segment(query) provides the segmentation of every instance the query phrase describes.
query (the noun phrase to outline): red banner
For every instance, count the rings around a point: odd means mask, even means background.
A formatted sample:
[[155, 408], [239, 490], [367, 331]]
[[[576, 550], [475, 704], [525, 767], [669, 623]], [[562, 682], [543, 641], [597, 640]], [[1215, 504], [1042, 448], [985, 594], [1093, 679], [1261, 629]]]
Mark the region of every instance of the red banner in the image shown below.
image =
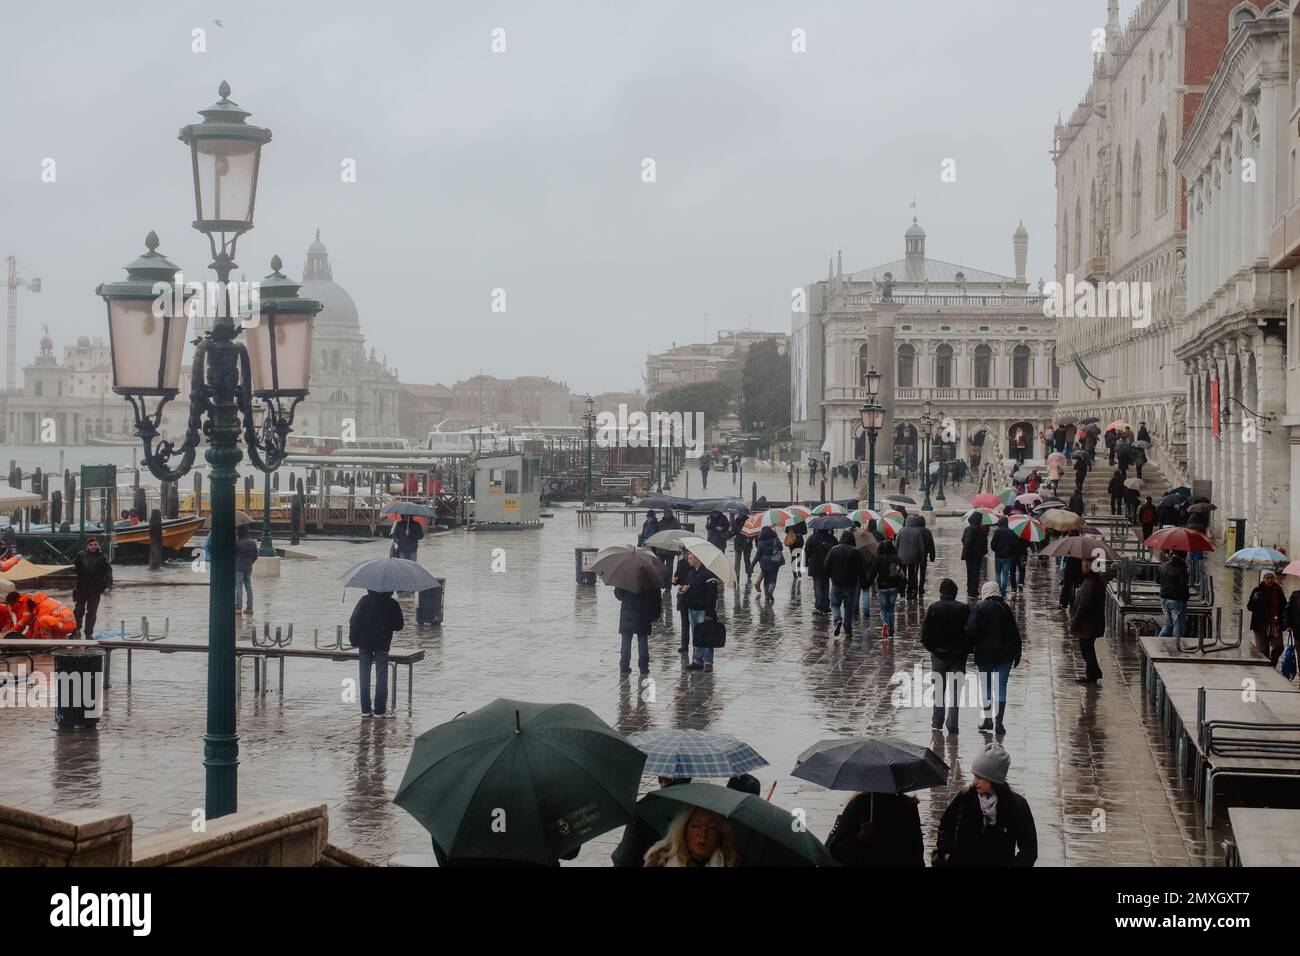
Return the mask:
[[1211, 380], [1210, 385], [1210, 393], [1212, 409], [1212, 436], [1217, 439], [1221, 436], [1220, 423], [1219, 390], [1220, 381], [1216, 378]]

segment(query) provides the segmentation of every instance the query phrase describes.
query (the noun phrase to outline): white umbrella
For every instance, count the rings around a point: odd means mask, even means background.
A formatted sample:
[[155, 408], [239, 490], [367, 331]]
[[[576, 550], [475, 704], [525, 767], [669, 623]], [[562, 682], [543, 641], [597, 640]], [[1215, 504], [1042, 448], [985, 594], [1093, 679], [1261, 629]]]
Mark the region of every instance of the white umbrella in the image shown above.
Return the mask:
[[679, 542], [682, 538], [695, 536], [691, 532], [681, 529], [668, 529], [654, 533], [643, 543], [643, 547], [658, 548], [677, 551], [680, 546]]
[[705, 539], [688, 536], [679, 540], [678, 544], [696, 557], [704, 567], [716, 576], [726, 585], [733, 587], [738, 583], [732, 563], [727, 560], [724, 553]]

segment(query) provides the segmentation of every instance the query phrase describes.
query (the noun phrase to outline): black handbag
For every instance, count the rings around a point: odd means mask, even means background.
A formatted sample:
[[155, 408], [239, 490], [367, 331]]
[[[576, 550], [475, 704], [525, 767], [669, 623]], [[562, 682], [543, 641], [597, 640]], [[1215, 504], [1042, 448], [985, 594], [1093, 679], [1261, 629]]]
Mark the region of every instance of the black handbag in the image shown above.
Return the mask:
[[695, 646], [703, 648], [720, 648], [725, 646], [726, 640], [726, 629], [724, 624], [714, 617], [707, 618], [693, 627], [691, 631], [692, 642]]

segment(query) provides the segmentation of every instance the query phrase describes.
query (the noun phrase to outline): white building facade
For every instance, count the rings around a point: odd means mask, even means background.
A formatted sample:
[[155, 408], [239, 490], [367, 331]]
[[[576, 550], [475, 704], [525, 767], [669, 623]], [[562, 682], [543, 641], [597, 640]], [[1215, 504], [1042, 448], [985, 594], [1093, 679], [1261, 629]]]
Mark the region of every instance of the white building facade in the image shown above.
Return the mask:
[[1289, 17], [1284, 9], [1266, 17], [1244, 8], [1233, 18], [1231, 38], [1174, 162], [1187, 184], [1187, 314], [1176, 355], [1187, 377], [1188, 471], [1195, 478], [1211, 480], [1218, 521], [1246, 519], [1246, 542], [1285, 547], [1290, 536], [1290, 467], [1287, 429], [1277, 423], [1286, 410], [1287, 274], [1270, 267], [1268, 230], [1286, 208], [1291, 95], [1289, 77]]

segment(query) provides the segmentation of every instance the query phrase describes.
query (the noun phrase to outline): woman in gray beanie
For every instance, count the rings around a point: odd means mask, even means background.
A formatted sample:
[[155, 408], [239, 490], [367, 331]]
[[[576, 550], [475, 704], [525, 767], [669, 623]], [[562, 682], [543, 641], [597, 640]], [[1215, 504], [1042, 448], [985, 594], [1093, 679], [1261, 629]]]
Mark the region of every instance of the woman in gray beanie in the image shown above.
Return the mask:
[[[965, 628], [966, 635], [973, 641], [973, 654], [978, 673], [983, 720], [978, 729], [982, 731], [993, 731], [999, 735], [1005, 734], [1004, 718], [1010, 671], [1020, 664], [1022, 646], [1021, 637], [1015, 615], [1002, 597], [997, 582], [985, 582], [981, 590], [981, 600], [972, 611]], [[995, 723], [993, 707], [994, 700], [997, 704]]]
[[1000, 744], [993, 743], [972, 762], [972, 784], [958, 793], [946, 810], [941, 820], [933, 863], [938, 866], [1033, 866], [1037, 858], [1036, 827], [1027, 801], [1009, 787], [1006, 781], [1011, 757]]

